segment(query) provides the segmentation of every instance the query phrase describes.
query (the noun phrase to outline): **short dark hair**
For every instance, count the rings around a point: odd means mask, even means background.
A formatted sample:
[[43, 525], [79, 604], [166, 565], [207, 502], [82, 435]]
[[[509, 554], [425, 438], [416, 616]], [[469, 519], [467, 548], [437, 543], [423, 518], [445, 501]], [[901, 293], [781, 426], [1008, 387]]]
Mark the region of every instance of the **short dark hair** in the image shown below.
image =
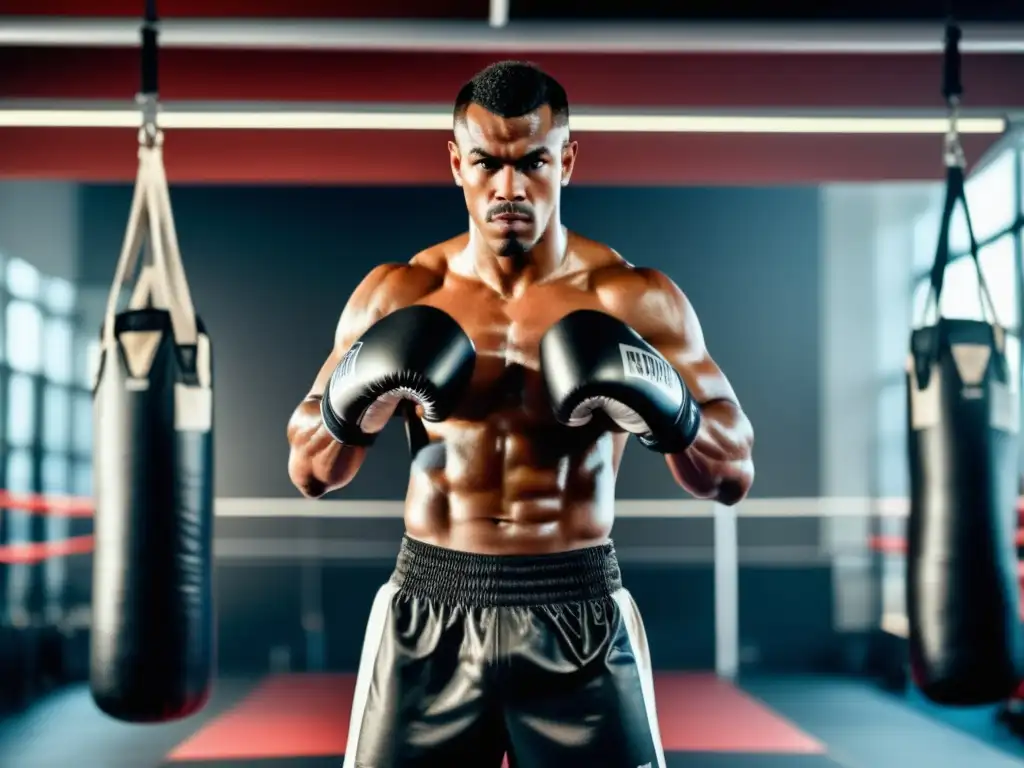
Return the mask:
[[456, 99], [454, 109], [454, 120], [456, 124], [464, 119], [466, 111], [470, 104], [477, 104], [492, 113], [504, 118], [521, 117], [548, 104], [556, 125], [568, 124], [569, 108], [567, 95], [561, 84], [534, 64], [528, 62], [508, 60], [494, 63], [479, 72], [461, 88]]

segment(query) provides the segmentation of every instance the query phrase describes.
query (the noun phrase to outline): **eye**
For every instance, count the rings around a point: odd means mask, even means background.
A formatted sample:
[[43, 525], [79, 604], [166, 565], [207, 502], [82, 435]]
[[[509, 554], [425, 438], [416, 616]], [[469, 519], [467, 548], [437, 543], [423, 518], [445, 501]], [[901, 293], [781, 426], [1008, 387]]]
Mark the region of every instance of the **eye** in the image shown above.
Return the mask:
[[499, 170], [501, 165], [498, 161], [492, 158], [481, 158], [474, 163], [475, 166], [481, 167], [490, 172]]
[[537, 170], [546, 165], [547, 161], [543, 159], [532, 159], [527, 165], [528, 170]]

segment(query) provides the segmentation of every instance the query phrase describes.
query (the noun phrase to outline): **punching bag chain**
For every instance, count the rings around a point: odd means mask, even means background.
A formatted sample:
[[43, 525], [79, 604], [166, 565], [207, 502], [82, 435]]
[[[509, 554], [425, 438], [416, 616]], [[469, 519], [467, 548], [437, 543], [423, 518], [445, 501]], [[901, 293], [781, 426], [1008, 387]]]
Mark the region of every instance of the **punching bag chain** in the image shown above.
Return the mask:
[[141, 87], [136, 99], [141, 109], [142, 125], [139, 135], [140, 144], [150, 148], [160, 143], [161, 136], [157, 121], [159, 109], [158, 56], [158, 39], [159, 23], [156, 6], [156, 0], [145, 0], [145, 7], [141, 30]]
[[958, 124], [963, 90], [961, 76], [961, 55], [959, 45], [962, 35], [960, 27], [951, 19], [946, 26], [943, 72], [943, 94], [949, 110], [949, 125], [944, 144], [944, 158], [946, 166], [963, 168], [966, 164], [963, 149], [961, 144]]

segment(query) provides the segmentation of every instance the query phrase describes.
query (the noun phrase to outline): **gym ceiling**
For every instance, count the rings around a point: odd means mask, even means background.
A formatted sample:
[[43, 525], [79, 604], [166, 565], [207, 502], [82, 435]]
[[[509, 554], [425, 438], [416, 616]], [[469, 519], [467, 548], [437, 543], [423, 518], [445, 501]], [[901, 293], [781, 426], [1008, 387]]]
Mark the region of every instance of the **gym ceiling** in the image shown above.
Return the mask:
[[[942, 133], [798, 132], [737, 127], [732, 118], [944, 118], [946, 111], [941, 94], [943, 1], [832, 2], [810, 19], [802, 2], [775, 3], [773, 12], [745, 0], [675, 3], [647, 0], [598, 4], [565, 0], [386, 0], [370, 4], [344, 0], [164, 0], [157, 4], [161, 19], [160, 98], [169, 110], [186, 104], [225, 111], [251, 105], [280, 110], [447, 110], [460, 84], [485, 65], [500, 58], [523, 58], [539, 63], [565, 85], [578, 114], [703, 116], [719, 120], [715, 130], [594, 130], [579, 133], [581, 155], [573, 183], [610, 185], [783, 184], [832, 181], [937, 180], [942, 176]], [[0, 178], [39, 178], [129, 182], [136, 173], [135, 132], [131, 127], [26, 127], [11, 116], [24, 107], [88, 109], [115, 104], [128, 110], [140, 85], [136, 26], [143, 0], [0, 0]], [[450, 184], [445, 129], [327, 129], [219, 126], [167, 129], [166, 164], [171, 182], [361, 184]], [[962, 2], [964, 117], [1003, 118], [1024, 108], [1024, 5], [1017, 0]], [[963, 137], [969, 160], [977, 162], [1000, 136], [987, 131]], [[205, 29], [217, 46], [196, 45]], [[685, 16], [666, 7], [685, 6]]]

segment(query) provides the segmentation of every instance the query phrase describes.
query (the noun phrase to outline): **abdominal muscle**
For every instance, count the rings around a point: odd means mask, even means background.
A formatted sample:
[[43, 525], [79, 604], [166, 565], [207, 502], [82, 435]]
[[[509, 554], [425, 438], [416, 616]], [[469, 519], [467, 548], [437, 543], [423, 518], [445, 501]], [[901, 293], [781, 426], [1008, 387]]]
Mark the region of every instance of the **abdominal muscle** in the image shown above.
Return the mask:
[[498, 414], [482, 422], [452, 421], [430, 427], [434, 441], [413, 460], [405, 510], [406, 533], [417, 540], [451, 549], [482, 554], [540, 554], [566, 551], [606, 543], [613, 524], [615, 476], [626, 437], [585, 427], [573, 429], [551, 424], [536, 425], [508, 424]]

